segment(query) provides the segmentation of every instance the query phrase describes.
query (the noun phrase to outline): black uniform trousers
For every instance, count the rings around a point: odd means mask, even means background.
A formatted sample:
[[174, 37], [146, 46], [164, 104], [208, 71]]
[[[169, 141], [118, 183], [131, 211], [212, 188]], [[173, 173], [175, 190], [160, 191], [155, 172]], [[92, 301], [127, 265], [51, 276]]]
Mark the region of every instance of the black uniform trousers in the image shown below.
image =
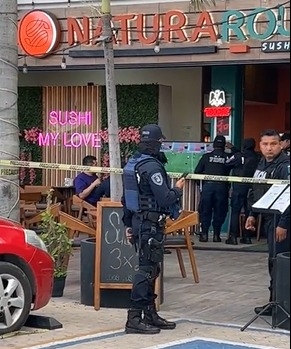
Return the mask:
[[200, 217], [202, 230], [202, 234], [208, 234], [211, 223], [215, 233], [219, 234], [226, 218], [228, 210], [228, 203], [229, 185], [225, 183], [204, 182], [203, 184], [199, 208]]
[[286, 252], [290, 252], [290, 231], [288, 231], [286, 239], [280, 242], [276, 242], [275, 251], [274, 248], [274, 236], [275, 232], [274, 225], [274, 219], [273, 217], [268, 215], [269, 216], [262, 217], [264, 218], [263, 229], [266, 235], [267, 235], [268, 249], [269, 254], [268, 261], [268, 267], [270, 278], [270, 284], [269, 288], [270, 292], [270, 301], [272, 301], [272, 295], [273, 287], [277, 287], [274, 284], [274, 277], [273, 273], [274, 269], [274, 250], [276, 255], [282, 253]]
[[[157, 296], [155, 293], [155, 282], [160, 273], [163, 256], [163, 242], [164, 234], [163, 229], [157, 223], [153, 223], [147, 220], [141, 220], [136, 217], [133, 220], [133, 230], [137, 246], [139, 246], [139, 269], [136, 273], [134, 278], [131, 295], [131, 309], [147, 310], [149, 306], [153, 306]], [[151, 252], [150, 251], [149, 239], [153, 238], [157, 241], [162, 242], [159, 246], [161, 250], [160, 253], [160, 261], [152, 261], [150, 257]]]
[[248, 200], [249, 185], [239, 184], [233, 184], [233, 187], [231, 199], [231, 207], [230, 228], [230, 235], [234, 237], [237, 237], [239, 233], [240, 228], [239, 225], [240, 220], [239, 220], [242, 209], [243, 207], [245, 216], [248, 217], [249, 213]]

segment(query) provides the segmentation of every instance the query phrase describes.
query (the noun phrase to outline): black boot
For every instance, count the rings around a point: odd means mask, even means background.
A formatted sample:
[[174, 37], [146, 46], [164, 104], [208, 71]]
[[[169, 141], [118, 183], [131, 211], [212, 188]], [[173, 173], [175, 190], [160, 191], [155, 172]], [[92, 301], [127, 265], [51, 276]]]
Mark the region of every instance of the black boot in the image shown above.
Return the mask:
[[226, 239], [225, 243], [229, 245], [238, 245], [237, 238], [237, 237], [231, 234], [230, 234], [228, 239]]
[[149, 309], [144, 311], [144, 319], [143, 319], [145, 323], [151, 326], [157, 327], [157, 328], [165, 330], [170, 330], [175, 329], [176, 325], [176, 323], [168, 321], [165, 319], [159, 316], [156, 310], [155, 306], [150, 306]]
[[208, 242], [208, 234], [202, 233], [201, 235], [200, 233], [199, 241], [202, 242]]
[[144, 322], [142, 319], [142, 310], [130, 309], [128, 312], [128, 317], [125, 328], [125, 332], [128, 334], [149, 334], [151, 335], [160, 333], [160, 329]]
[[240, 243], [245, 244], [252, 244], [251, 237], [250, 233], [248, 231], [244, 230], [243, 235], [244, 236], [240, 239]]
[[221, 242], [220, 234], [220, 230], [222, 229], [218, 229], [217, 227], [212, 230], [214, 230], [213, 241], [213, 242], [217, 243], [215, 242]]
[[202, 227], [202, 232], [200, 234], [199, 241], [202, 242], [208, 242], [208, 229], [207, 229], [204, 227]]
[[252, 244], [251, 238], [247, 237], [244, 237], [240, 239], [240, 243], [243, 244]]
[[221, 242], [222, 241], [220, 237], [220, 235], [216, 234], [214, 234], [213, 238], [213, 242]]

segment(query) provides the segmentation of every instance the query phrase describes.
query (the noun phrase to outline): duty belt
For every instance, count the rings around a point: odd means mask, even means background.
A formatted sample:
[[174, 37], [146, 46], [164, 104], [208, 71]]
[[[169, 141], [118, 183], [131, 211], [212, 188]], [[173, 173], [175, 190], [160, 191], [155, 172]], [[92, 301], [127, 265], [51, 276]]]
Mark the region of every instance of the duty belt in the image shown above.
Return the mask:
[[165, 221], [166, 217], [166, 215], [162, 213], [158, 212], [154, 212], [145, 211], [141, 212], [137, 215], [143, 220], [149, 220], [150, 222], [157, 223], [164, 221]]

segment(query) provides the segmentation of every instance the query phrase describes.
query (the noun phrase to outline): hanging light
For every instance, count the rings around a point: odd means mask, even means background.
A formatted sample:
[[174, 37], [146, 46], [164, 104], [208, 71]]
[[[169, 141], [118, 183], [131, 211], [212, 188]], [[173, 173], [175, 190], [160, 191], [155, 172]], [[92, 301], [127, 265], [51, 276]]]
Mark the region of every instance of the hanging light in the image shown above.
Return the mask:
[[218, 34], [216, 38], [217, 40], [217, 45], [222, 45], [223, 44], [222, 39], [222, 38], [221, 34]]
[[160, 42], [157, 40], [154, 47], [154, 52], [158, 54], [160, 51]]
[[62, 61], [61, 62], [61, 67], [62, 69], [66, 69], [67, 65], [66, 64], [66, 58], [63, 51]]
[[28, 72], [28, 66], [26, 60], [26, 56], [24, 56], [24, 61], [22, 69], [22, 72], [25, 74], [29, 73]]

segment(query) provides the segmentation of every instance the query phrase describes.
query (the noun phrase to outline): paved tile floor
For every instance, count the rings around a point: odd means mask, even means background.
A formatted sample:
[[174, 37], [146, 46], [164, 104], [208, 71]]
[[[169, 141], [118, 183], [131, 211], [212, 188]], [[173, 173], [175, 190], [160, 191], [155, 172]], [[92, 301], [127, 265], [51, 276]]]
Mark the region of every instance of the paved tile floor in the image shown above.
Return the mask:
[[[125, 335], [123, 330], [126, 317], [126, 309], [103, 309], [96, 311], [91, 307], [80, 305], [80, 293], [79, 252], [77, 248], [70, 262], [69, 272], [64, 297], [53, 299], [47, 307], [37, 313], [54, 317], [63, 324], [63, 330], [47, 331], [24, 328], [20, 333], [10, 335], [0, 340], [0, 349], [40, 348], [47, 349], [75, 348], [80, 349], [97, 349], [101, 348], [112, 349], [136, 349], [157, 348], [162, 345], [167, 345], [171, 342], [179, 340], [192, 340], [195, 336], [207, 340], [201, 343], [207, 345], [207, 341], [212, 338], [216, 341], [230, 341], [255, 347], [259, 346], [277, 348], [290, 348], [289, 339], [289, 334], [280, 329], [273, 330], [261, 320], [256, 321], [250, 328], [243, 332], [239, 330], [253, 315], [254, 306], [264, 304], [268, 298], [268, 290], [267, 255], [263, 253], [211, 251], [195, 251], [200, 277], [200, 284], [195, 284], [191, 275], [189, 262], [186, 251], [183, 252], [188, 278], [182, 279], [175, 254], [165, 255], [165, 300], [161, 308], [161, 315], [173, 319], [179, 319], [178, 327], [173, 331], [163, 331], [157, 336]], [[212, 349], [223, 349], [216, 346]], [[210, 348], [206, 347], [196, 347], [202, 349]]]

